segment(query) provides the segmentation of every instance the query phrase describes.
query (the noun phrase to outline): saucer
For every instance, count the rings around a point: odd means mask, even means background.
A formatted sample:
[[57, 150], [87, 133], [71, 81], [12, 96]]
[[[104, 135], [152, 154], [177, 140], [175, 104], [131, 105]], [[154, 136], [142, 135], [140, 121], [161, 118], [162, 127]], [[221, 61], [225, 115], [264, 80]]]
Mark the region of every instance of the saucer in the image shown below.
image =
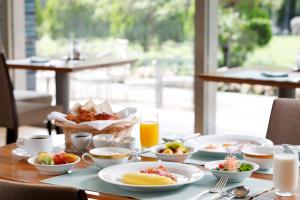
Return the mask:
[[32, 155], [28, 154], [23, 148], [17, 148], [12, 150], [12, 154], [18, 159], [21, 160], [25, 160], [29, 159]]
[[[26, 161], [31, 157], [34, 155], [31, 155], [28, 153], [22, 148], [18, 148], [20, 147], [13, 149], [12, 151], [13, 157], [14, 155], [17, 159]], [[53, 147], [53, 151], [52, 149], [51, 153], [58, 153], [64, 150], [64, 146], [56, 146], [58, 147]]]

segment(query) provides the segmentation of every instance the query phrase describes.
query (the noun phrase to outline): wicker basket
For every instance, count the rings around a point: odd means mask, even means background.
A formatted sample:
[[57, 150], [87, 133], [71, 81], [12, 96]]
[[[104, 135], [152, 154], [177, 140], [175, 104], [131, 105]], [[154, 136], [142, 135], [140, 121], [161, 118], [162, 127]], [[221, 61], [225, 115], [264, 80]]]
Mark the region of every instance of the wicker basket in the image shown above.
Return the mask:
[[[103, 134], [112, 134], [116, 137], [123, 136], [130, 136], [132, 128], [135, 123], [137, 123], [138, 119], [134, 118], [131, 122], [123, 122], [116, 124], [111, 125], [101, 130], [98, 130], [88, 126], [84, 125], [77, 126], [71, 125], [73, 126], [68, 125], [63, 122], [55, 120], [54, 124], [59, 127], [62, 128], [63, 132], [65, 135], [65, 150], [68, 152], [76, 152], [75, 148], [73, 146], [71, 138], [71, 135], [75, 133], [82, 132], [88, 132], [92, 134], [94, 137], [94, 135]], [[92, 144], [90, 148], [94, 148]]]

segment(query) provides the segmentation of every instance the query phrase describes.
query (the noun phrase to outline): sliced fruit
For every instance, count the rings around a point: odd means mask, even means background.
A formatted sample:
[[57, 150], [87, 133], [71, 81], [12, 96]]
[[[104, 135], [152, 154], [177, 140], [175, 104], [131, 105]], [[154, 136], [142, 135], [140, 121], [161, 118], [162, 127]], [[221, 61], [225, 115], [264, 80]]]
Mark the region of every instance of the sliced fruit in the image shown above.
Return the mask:
[[166, 154], [173, 154], [173, 153], [172, 149], [166, 148], [168, 149], [166, 149], [161, 153]]

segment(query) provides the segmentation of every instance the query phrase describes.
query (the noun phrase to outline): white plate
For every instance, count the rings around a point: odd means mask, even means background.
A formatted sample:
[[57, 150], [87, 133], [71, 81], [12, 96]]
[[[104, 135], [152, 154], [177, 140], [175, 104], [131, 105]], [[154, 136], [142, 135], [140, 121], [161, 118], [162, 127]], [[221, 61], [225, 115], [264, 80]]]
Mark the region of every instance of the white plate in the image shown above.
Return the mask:
[[17, 149], [13, 149], [12, 152], [12, 153], [17, 159], [22, 160], [26, 160], [32, 156], [30, 155], [22, 148], [15, 148]]
[[[116, 185], [129, 190], [140, 191], [163, 191], [168, 190], [175, 189], [187, 184], [192, 183], [199, 180], [203, 178], [204, 175], [202, 170], [194, 166], [184, 164], [167, 162], [137, 162], [133, 163], [130, 163], [112, 166], [102, 169], [98, 174], [99, 178], [106, 182]], [[146, 169], [150, 167], [154, 167], [156, 168], [160, 166], [161, 165], [167, 168], [168, 171], [177, 177], [177, 183], [170, 185], [151, 185], [147, 186], [133, 185], [127, 184], [122, 182], [122, 175], [129, 172], [138, 172], [142, 170]]]
[[[255, 145], [260, 146], [273, 146], [273, 142], [267, 139], [252, 136], [236, 135], [209, 135], [207, 136], [203, 136], [195, 138], [190, 140], [185, 143], [187, 145], [197, 147], [198, 151], [202, 152], [218, 157], [224, 157], [230, 153], [241, 154], [241, 150], [246, 147], [250, 146], [251, 145], [246, 145], [240, 149], [236, 146], [233, 143], [245, 141], [255, 143]], [[209, 145], [215, 145], [219, 147], [220, 148], [210, 149], [205, 149]], [[233, 144], [232, 146], [225, 148], [221, 146], [225, 143]]]

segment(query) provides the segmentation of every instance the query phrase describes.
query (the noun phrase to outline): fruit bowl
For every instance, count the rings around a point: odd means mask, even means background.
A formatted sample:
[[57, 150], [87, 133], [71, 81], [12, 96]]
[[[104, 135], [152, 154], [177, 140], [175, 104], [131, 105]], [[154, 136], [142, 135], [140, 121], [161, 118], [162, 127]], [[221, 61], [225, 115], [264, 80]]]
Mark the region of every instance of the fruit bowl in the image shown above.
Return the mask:
[[187, 153], [177, 154], [176, 153], [172, 154], [160, 153], [160, 150], [165, 146], [163, 143], [162, 145], [158, 145], [151, 148], [151, 151], [155, 154], [157, 158], [163, 161], [172, 162], [176, 162], [181, 163], [185, 161], [191, 157], [191, 156], [195, 151], [195, 149], [193, 147], [189, 146], [185, 146], [187, 150]]
[[67, 173], [71, 172], [70, 171], [74, 166], [74, 165], [80, 161], [80, 157], [76, 156], [77, 158], [74, 162], [70, 163], [62, 164], [51, 164], [53, 165], [40, 164], [37, 162], [38, 158], [38, 156], [34, 156], [28, 159], [28, 163], [34, 166], [41, 174], [48, 175], [59, 175]]

